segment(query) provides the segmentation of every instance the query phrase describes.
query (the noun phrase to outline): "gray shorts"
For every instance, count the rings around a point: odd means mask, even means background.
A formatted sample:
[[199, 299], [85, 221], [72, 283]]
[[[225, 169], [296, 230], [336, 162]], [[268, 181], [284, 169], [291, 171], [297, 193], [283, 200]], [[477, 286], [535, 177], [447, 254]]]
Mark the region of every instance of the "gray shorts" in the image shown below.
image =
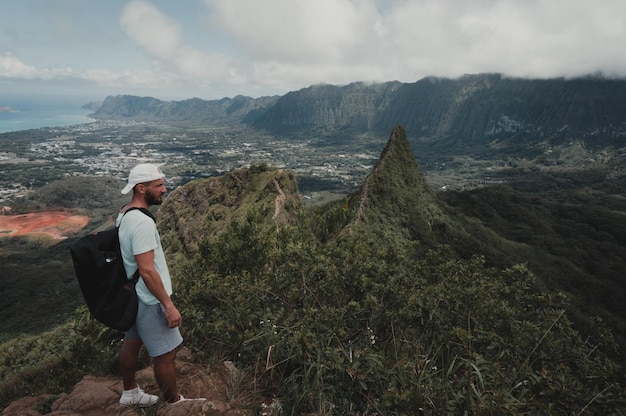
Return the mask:
[[135, 325], [125, 332], [125, 337], [131, 339], [141, 339], [147, 350], [150, 357], [157, 357], [167, 353], [173, 350], [181, 344], [183, 340], [178, 327], [174, 328], [169, 328], [161, 304], [151, 305], [146, 305], [140, 301]]

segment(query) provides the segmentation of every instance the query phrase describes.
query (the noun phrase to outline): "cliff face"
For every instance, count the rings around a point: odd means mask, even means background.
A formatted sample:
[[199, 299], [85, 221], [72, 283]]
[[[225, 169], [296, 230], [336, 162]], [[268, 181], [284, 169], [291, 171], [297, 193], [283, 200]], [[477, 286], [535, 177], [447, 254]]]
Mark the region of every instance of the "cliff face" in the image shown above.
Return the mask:
[[388, 108], [396, 93], [403, 84], [396, 81], [378, 84], [372, 84], [354, 83], [347, 86], [317, 85], [289, 93], [283, 96], [263, 114], [253, 121], [252, 126], [277, 132], [285, 130], [291, 132], [311, 129], [329, 132], [348, 128], [360, 131], [367, 131], [371, 129], [378, 129], [380, 114], [381, 110]]
[[208, 101], [196, 98], [177, 102], [166, 102], [146, 97], [119, 96], [107, 98], [94, 117], [105, 119], [126, 119], [172, 123], [234, 124], [243, 125], [282, 135], [315, 134], [325, 136], [345, 137], [363, 134], [384, 135], [397, 125], [403, 125], [411, 137], [441, 141], [452, 151], [451, 146], [486, 145], [497, 143], [501, 146], [548, 140], [556, 143], [572, 139], [583, 139], [592, 144], [623, 146], [626, 135], [626, 80], [612, 80], [595, 78], [535, 80], [506, 78], [497, 74], [482, 74], [462, 77], [457, 79], [425, 78], [414, 83], [389, 82], [376, 84], [355, 83], [344, 86], [318, 85], [291, 92], [279, 97], [239, 97]]
[[352, 84], [344, 87], [327, 86], [304, 89], [281, 97], [254, 125], [271, 131], [313, 129], [347, 129], [357, 134], [369, 131], [380, 133], [388, 131], [396, 125], [403, 125], [412, 137], [441, 138], [451, 137], [463, 144], [487, 144], [498, 139], [535, 140], [573, 138], [585, 138], [598, 142], [619, 140], [626, 136], [626, 80], [583, 79], [567, 80], [563, 79], [541, 80], [512, 79], [493, 74], [485, 74], [452, 79], [426, 78], [414, 83], [388, 83], [377, 85]]

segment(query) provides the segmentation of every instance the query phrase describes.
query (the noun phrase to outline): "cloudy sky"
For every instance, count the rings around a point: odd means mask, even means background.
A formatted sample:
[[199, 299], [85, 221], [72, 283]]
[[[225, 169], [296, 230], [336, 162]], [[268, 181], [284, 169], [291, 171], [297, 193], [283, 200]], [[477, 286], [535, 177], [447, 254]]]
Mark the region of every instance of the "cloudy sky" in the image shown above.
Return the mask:
[[426, 76], [454, 77], [469, 73], [496, 72], [522, 77], [569, 77], [599, 73], [612, 77], [626, 77], [626, 1], [621, 0], [0, 0], [0, 102], [3, 95], [60, 94], [100, 99], [112, 94], [129, 94], [176, 100], [194, 97], [217, 99], [241, 94], [253, 97], [280, 94], [321, 83], [341, 85], [356, 81], [391, 81], [414, 82]]

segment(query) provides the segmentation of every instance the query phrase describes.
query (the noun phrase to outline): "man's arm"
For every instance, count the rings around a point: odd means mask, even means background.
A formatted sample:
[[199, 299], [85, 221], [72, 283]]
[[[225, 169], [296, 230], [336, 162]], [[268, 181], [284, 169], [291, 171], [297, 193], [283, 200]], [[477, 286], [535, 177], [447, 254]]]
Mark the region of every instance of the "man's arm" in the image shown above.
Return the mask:
[[139, 271], [140, 274], [149, 291], [157, 298], [163, 307], [168, 326], [171, 328], [179, 326], [182, 320], [182, 316], [167, 293], [164, 287], [160, 276], [154, 265], [154, 250], [149, 251], [135, 256]]

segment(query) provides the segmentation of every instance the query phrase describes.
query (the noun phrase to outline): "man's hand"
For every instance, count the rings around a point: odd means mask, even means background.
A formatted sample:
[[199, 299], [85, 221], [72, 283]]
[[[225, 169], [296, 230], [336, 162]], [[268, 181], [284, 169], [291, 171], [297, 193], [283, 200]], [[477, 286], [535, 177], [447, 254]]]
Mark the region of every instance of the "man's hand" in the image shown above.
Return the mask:
[[165, 308], [164, 306], [164, 314], [169, 328], [172, 328], [180, 326], [182, 321], [182, 317], [180, 313], [177, 308], [173, 305], [171, 307]]
[[135, 256], [138, 266], [140, 274], [147, 288], [159, 301], [163, 307], [164, 315], [167, 321], [168, 327], [172, 328], [180, 326], [182, 320], [182, 316], [171, 300], [163, 285], [163, 283], [159, 274], [154, 265], [154, 250], [149, 251]]

